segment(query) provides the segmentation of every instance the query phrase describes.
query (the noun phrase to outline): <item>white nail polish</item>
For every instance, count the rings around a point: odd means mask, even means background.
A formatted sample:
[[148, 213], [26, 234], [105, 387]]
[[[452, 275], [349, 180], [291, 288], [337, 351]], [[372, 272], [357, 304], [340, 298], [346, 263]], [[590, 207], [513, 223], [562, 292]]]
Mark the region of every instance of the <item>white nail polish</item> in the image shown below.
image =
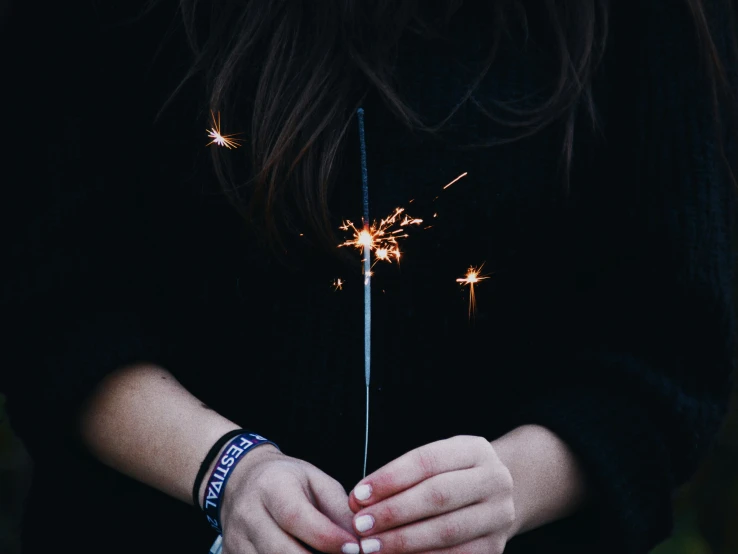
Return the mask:
[[361, 541], [361, 547], [364, 554], [371, 554], [380, 550], [381, 544], [379, 540], [375, 539], [369, 539]]
[[354, 495], [356, 499], [362, 501], [367, 500], [371, 496], [372, 490], [370, 485], [361, 485], [357, 486], [354, 490]]
[[374, 526], [375, 522], [374, 518], [370, 515], [365, 515], [358, 517], [355, 521], [355, 526], [358, 532], [364, 532], [370, 529]]
[[359, 554], [360, 550], [359, 544], [355, 543], [346, 543], [342, 546], [341, 550], [343, 554]]

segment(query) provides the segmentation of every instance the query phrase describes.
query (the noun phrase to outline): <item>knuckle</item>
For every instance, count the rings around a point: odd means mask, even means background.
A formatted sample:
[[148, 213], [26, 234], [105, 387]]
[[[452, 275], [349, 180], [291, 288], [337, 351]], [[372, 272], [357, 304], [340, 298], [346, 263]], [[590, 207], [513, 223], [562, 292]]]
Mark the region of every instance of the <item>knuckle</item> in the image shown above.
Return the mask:
[[456, 521], [451, 521], [443, 524], [440, 530], [440, 537], [441, 543], [445, 546], [451, 546], [456, 544], [459, 540], [462, 534], [462, 528], [460, 522]]
[[399, 521], [400, 514], [398, 508], [391, 503], [387, 503], [387, 505], [382, 507], [379, 511], [377, 515], [377, 523], [385, 527], [393, 527], [395, 523]]
[[416, 455], [417, 463], [420, 468], [425, 479], [432, 477], [438, 472], [438, 461], [436, 455], [428, 449], [422, 449], [422, 448], [417, 451]]
[[502, 509], [502, 515], [504, 523], [508, 526], [512, 526], [516, 519], [517, 514], [515, 508], [514, 503], [511, 499], [510, 501], [505, 503], [504, 507]]
[[298, 506], [292, 503], [289, 504], [285, 503], [280, 503], [275, 508], [275, 518], [284, 529], [294, 529], [299, 523], [301, 516], [301, 511]]
[[408, 547], [410, 546], [410, 542], [405, 532], [399, 532], [394, 535], [393, 546], [394, 546], [393, 551], [401, 553], [408, 551]]
[[318, 550], [326, 552], [330, 550], [334, 547], [336, 542], [332, 534], [323, 531], [319, 531], [315, 533], [314, 540], [315, 546]]
[[488, 549], [489, 554], [503, 554], [506, 546], [506, 540], [497, 538], [492, 540], [490, 546], [489, 551]]
[[449, 505], [450, 501], [450, 496], [449, 492], [435, 487], [430, 489], [428, 496], [428, 502], [433, 506], [440, 509], [445, 508]]

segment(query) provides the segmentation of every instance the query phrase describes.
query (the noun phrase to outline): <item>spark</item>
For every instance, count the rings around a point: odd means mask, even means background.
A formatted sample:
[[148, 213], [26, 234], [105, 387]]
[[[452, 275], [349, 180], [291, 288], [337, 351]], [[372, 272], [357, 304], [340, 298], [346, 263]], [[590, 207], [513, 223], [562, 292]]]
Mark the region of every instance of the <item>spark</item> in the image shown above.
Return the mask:
[[453, 180], [443, 187], [443, 190], [445, 190], [460, 180], [468, 175], [468, 172], [464, 172]]
[[233, 137], [237, 137], [240, 133], [225, 135], [221, 134], [221, 124], [220, 113], [216, 116], [211, 110], [212, 122], [213, 127], [210, 129], [206, 129], [209, 138], [214, 139], [205, 146], [208, 146], [213, 144], [230, 149], [238, 148], [241, 145], [242, 141]]
[[375, 255], [376, 262], [383, 261], [390, 263], [394, 260], [399, 261], [401, 257], [401, 252], [399, 244], [400, 240], [408, 237], [407, 230], [408, 226], [417, 226], [423, 223], [422, 219], [412, 217], [406, 213], [404, 208], [398, 207], [386, 218], [372, 224], [359, 227], [349, 220], [345, 220], [340, 227], [341, 230], [351, 232], [351, 238], [340, 244], [339, 247], [355, 247], [362, 251], [366, 248]]
[[338, 291], [343, 289], [344, 282], [343, 282], [341, 278], [338, 278], [333, 281], [333, 286], [335, 291]]
[[488, 276], [481, 274], [484, 263], [479, 268], [469, 267], [466, 274], [463, 278], [455, 279], [463, 286], [469, 286], [470, 291], [469, 296], [469, 319], [471, 320], [476, 311], [476, 300], [474, 286], [480, 282], [489, 278]]

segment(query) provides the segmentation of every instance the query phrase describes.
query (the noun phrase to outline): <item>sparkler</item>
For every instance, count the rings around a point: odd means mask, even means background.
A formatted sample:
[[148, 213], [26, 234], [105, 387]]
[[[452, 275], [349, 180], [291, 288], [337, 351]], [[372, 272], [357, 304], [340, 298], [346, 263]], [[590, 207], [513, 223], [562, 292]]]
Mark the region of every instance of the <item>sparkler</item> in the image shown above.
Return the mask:
[[391, 263], [393, 259], [398, 262], [402, 255], [399, 245], [399, 240], [409, 237], [406, 227], [412, 225], [419, 226], [424, 220], [417, 218], [413, 218], [406, 213], [404, 208], [398, 207], [386, 218], [367, 226], [366, 222], [362, 228], [357, 227], [354, 223], [346, 219], [340, 227], [341, 230], [352, 232], [352, 238], [340, 244], [339, 247], [355, 247], [363, 251], [368, 248], [370, 255], [372, 251], [377, 261], [383, 261]]
[[363, 249], [364, 293], [364, 347], [366, 398], [364, 459], [363, 468], [363, 477], [366, 476], [367, 459], [368, 455], [369, 421], [370, 385], [371, 363], [371, 258], [371, 248], [374, 241], [370, 230], [368, 186], [368, 177], [366, 147], [364, 117], [364, 108], [359, 108], [357, 112], [359, 128], [361, 157], [363, 215], [363, 228], [359, 235], [360, 243]]
[[482, 264], [479, 268], [469, 267], [466, 274], [463, 278], [455, 279], [463, 286], [469, 286], [470, 293], [469, 294], [469, 319], [471, 320], [476, 311], [476, 302], [474, 286], [481, 281], [489, 278], [485, 275], [480, 274], [484, 264]]
[[[366, 403], [364, 463], [363, 475], [366, 476], [368, 448], [371, 359], [371, 283], [372, 269], [377, 262], [382, 261], [390, 263], [394, 260], [399, 263], [402, 254], [399, 241], [408, 237], [407, 227], [422, 225], [423, 219], [413, 217], [406, 213], [405, 208], [398, 207], [388, 216], [378, 222], [369, 222], [368, 180], [364, 120], [364, 111], [360, 107], [357, 112], [360, 134], [363, 211], [363, 225], [359, 227], [349, 220], [344, 220], [340, 229], [351, 233], [351, 238], [341, 243], [338, 247], [354, 247], [363, 252], [364, 295], [364, 340]], [[470, 267], [469, 281], [471, 294], [470, 315], [474, 300], [473, 284], [487, 277], [480, 277], [477, 272], [472, 275]], [[464, 172], [441, 189], [445, 190], [466, 176], [468, 172]], [[374, 264], [370, 259], [373, 251], [375, 258]], [[423, 228], [428, 229], [433, 227], [429, 225]], [[434, 213], [432, 217], [436, 218], [438, 214]]]
[[213, 144], [230, 149], [238, 148], [242, 142], [241, 140], [234, 138], [241, 133], [226, 135], [221, 134], [221, 124], [220, 113], [216, 116], [211, 110], [212, 122], [213, 127], [210, 129], [206, 129], [209, 138], [214, 139], [205, 146], [208, 146]]

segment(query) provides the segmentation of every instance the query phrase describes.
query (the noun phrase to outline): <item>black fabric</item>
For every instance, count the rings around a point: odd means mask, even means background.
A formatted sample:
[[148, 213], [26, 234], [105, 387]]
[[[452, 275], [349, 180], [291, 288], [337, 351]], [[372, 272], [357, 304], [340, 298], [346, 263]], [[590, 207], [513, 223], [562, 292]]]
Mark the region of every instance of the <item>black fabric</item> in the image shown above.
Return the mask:
[[[568, 443], [584, 465], [593, 499], [579, 514], [513, 539], [505, 552], [646, 552], [671, 532], [671, 493], [689, 478], [708, 449], [725, 413], [733, 370], [732, 235], [734, 192], [721, 162], [688, 9], [663, 0], [614, 4], [607, 53], [595, 80], [598, 130], [582, 118], [576, 129], [570, 196], [563, 193], [559, 178], [562, 125], [554, 124], [527, 139], [478, 150], [467, 145], [507, 137], [511, 131], [482, 116], [480, 108], [511, 97], [536, 102], [550, 87], [557, 68], [536, 3], [528, 3], [531, 39], [523, 49], [515, 32], [503, 39], [499, 57], [469, 102], [463, 103], [437, 138], [405, 130], [373, 94], [365, 102], [371, 214], [380, 219], [399, 205], [426, 221], [404, 243], [401, 264], [377, 264], [373, 281], [373, 365], [369, 471], [423, 443], [459, 434], [476, 434], [492, 439], [523, 423], [548, 426]], [[364, 437], [363, 309], [360, 267], [325, 253], [294, 236], [285, 267], [257, 245], [217, 188], [205, 146], [208, 115], [201, 81], [191, 81], [164, 112], [158, 112], [191, 63], [171, 0], [140, 18], [138, 3], [14, 3], [2, 35], [7, 124], [1, 217], [4, 263], [2, 314], [6, 329], [1, 387], [8, 392], [12, 421], [35, 459], [36, 477], [24, 529], [26, 553], [72, 546], [77, 552], [206, 551], [214, 536], [197, 511], [118, 475], [92, 460], [74, 440], [75, 415], [105, 374], [127, 363], [148, 359], [166, 367], [202, 401], [238, 423], [274, 440], [285, 453], [306, 459], [351, 488], [361, 477]], [[490, 38], [480, 2], [467, 2], [451, 22], [450, 41], [404, 37], [398, 62], [398, 87], [410, 103], [431, 122], [442, 120], [460, 101], [475, 76]], [[358, 139], [355, 124], [349, 132], [339, 186], [330, 200], [336, 223], [361, 217]], [[477, 284], [477, 315], [468, 320], [468, 290], [455, 282], [471, 266], [483, 265], [489, 279]], [[229, 131], [248, 130], [248, 122], [227, 120]], [[469, 175], [445, 191], [441, 187], [464, 171]], [[728, 43], [715, 12], [720, 49]], [[736, 143], [725, 128], [729, 152]]]

